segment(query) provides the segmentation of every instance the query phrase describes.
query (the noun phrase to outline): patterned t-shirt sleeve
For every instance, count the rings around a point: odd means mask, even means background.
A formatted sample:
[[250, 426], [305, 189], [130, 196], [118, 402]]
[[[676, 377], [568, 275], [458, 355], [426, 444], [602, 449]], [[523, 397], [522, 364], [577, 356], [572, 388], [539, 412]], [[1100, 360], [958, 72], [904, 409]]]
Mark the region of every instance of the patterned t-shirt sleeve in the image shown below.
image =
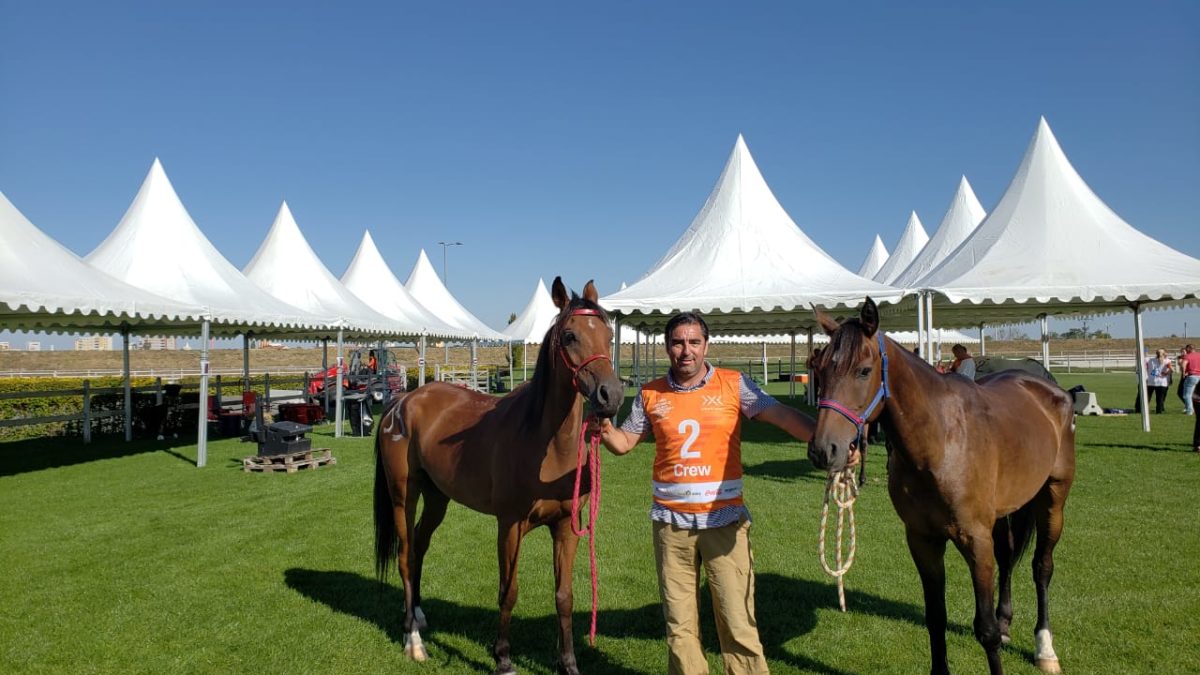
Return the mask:
[[740, 409], [744, 416], [752, 419], [765, 410], [778, 404], [777, 400], [763, 391], [754, 381], [743, 374], [740, 374]]
[[639, 390], [633, 401], [630, 413], [620, 427], [624, 431], [642, 436], [650, 430], [643, 403], [643, 398], [641, 390]]

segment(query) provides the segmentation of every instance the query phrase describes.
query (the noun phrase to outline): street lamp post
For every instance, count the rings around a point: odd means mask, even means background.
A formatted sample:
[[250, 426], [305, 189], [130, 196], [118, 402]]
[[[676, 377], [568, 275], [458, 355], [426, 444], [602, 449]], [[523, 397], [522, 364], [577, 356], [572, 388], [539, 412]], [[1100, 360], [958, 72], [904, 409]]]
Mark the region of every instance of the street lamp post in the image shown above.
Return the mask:
[[438, 242], [443, 248], [443, 282], [448, 288], [447, 265], [446, 267], [447, 255], [447, 249], [452, 246], [460, 246], [464, 244], [458, 241], [450, 242], [440, 241]]
[[[460, 246], [464, 244], [459, 241], [450, 242], [442, 241], [437, 242], [443, 247], [443, 283], [448, 291], [448, 281], [446, 264], [447, 256], [447, 248], [454, 246]], [[447, 366], [449, 362], [449, 340], [444, 341], [444, 362]]]

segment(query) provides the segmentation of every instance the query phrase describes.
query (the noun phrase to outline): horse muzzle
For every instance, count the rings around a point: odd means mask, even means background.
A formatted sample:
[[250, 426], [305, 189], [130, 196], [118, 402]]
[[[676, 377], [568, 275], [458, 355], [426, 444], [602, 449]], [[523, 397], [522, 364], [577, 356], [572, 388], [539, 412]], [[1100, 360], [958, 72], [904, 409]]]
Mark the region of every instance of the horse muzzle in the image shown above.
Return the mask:
[[592, 414], [599, 418], [614, 418], [622, 405], [624, 394], [623, 385], [614, 377], [600, 380], [587, 397], [589, 402]]

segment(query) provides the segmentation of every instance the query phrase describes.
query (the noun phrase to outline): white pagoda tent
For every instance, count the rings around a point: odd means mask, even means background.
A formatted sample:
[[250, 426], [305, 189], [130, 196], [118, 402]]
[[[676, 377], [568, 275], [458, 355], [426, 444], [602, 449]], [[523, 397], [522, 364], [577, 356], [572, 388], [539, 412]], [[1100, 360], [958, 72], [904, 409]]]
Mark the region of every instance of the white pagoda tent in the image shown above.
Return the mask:
[[51, 332], [62, 331], [117, 332], [122, 326], [173, 331], [185, 326], [191, 331], [200, 324], [205, 314], [204, 307], [170, 300], [125, 283], [87, 264], [77, 255], [46, 234], [26, 218], [4, 195], [0, 192], [0, 325], [7, 329]]
[[313, 315], [270, 296], [248, 279], [215, 248], [192, 220], [168, 179], [160, 161], [156, 158], [135, 198], [117, 226], [85, 259], [88, 264], [129, 284], [179, 302], [200, 305], [210, 314], [213, 332], [229, 334], [243, 333], [248, 327], [257, 332], [276, 332], [285, 334], [306, 329], [323, 329], [326, 317]]
[[867, 295], [882, 303], [899, 303], [905, 292], [856, 275], [838, 263], [797, 227], [775, 198], [751, 156], [743, 138], [739, 135], [722, 173], [704, 205], [685, 232], [657, 263], [637, 282], [601, 300], [603, 306], [621, 316], [619, 323], [655, 333], [661, 330], [672, 315], [680, 311], [698, 311], [704, 313], [713, 333], [803, 333], [815, 326], [811, 305], [828, 309], [857, 307]]
[[[340, 368], [344, 363], [344, 341], [347, 335], [380, 337], [406, 334], [406, 327], [369, 307], [342, 284], [321, 261], [300, 230], [287, 204], [283, 202], [269, 231], [259, 248], [244, 269], [246, 276], [275, 298], [299, 306], [312, 313], [329, 318], [329, 323], [336, 327], [337, 349], [337, 362]], [[342, 437], [344, 415], [342, 377], [336, 377], [335, 436]]]
[[360, 244], [340, 282], [365, 304], [401, 325], [408, 334], [465, 339], [473, 336], [469, 333], [446, 324], [419, 303], [396, 277], [382, 256], [369, 232], [365, 232]]
[[986, 214], [965, 176], [963, 176], [947, 210], [935, 233], [916, 257], [891, 283], [895, 286], [903, 288], [910, 288], [966, 240], [984, 218]]
[[[1140, 314], [1144, 307], [1195, 304], [1200, 296], [1200, 262], [1138, 231], [1118, 216], [1091, 190], [1070, 163], [1043, 117], [1015, 175], [998, 204], [964, 243], [914, 286], [924, 290], [937, 321], [945, 325], [977, 325], [984, 321], [1009, 322], [1042, 319], [1043, 361], [1048, 361], [1046, 314], [1096, 314], [1133, 309], [1139, 372], [1144, 351]], [[1143, 428], [1149, 429], [1148, 407], [1143, 400]]]
[[915, 260], [929, 241], [929, 237], [915, 211], [912, 211], [899, 241], [886, 261], [872, 278], [879, 283], [893, 285], [894, 280]]
[[533, 294], [523, 310], [502, 332], [509, 340], [529, 344], [541, 344], [547, 332], [554, 323], [560, 313], [553, 300], [542, 278], [539, 278]]
[[474, 338], [490, 341], [508, 341], [510, 337], [492, 329], [473, 315], [455, 299], [445, 286], [430, 262], [423, 248], [404, 286], [410, 294], [422, 305], [445, 323], [466, 332]]
[[872, 245], [857, 274], [865, 278], [873, 278], [879, 271], [888, 259], [890, 255], [878, 234], [876, 234]]
[[[242, 333], [247, 354], [244, 358], [244, 372], [248, 375], [248, 334], [311, 335], [325, 330], [328, 322], [323, 318], [277, 300], [260, 289], [219, 253], [191, 218], [168, 179], [160, 161], [156, 158], [132, 203], [114, 230], [84, 259], [88, 264], [129, 284], [176, 301], [202, 306], [206, 313], [200, 325], [200, 401], [206, 401], [208, 394], [208, 350], [210, 333], [230, 335]], [[208, 407], [201, 405], [199, 413], [197, 466], [202, 467], [206, 464]]]

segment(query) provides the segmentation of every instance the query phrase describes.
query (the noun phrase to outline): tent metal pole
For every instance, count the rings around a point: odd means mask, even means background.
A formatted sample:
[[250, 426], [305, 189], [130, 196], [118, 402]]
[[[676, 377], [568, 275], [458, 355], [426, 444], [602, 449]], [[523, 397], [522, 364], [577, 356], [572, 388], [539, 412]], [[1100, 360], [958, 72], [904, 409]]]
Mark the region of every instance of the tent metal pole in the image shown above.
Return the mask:
[[1040, 314], [1039, 318], [1041, 337], [1040, 335], [1043, 367], [1047, 370], [1050, 371], [1049, 354], [1049, 342], [1048, 319], [1046, 314]]
[[618, 379], [621, 380], [620, 346], [621, 342], [622, 318], [619, 313], [614, 315], [614, 341], [612, 363]]
[[763, 369], [763, 383], [764, 387], [769, 383], [769, 379], [767, 351], [767, 343], [764, 339], [761, 346], [761, 357]]
[[523, 355], [523, 382], [528, 381], [527, 362], [528, 349], [529, 343], [527, 342], [523, 342], [522, 357]]
[[[918, 291], [917, 298], [917, 339], [919, 355], [928, 362], [932, 362], [931, 358], [926, 349], [925, 340], [924, 295], [922, 291]], [[810, 346], [810, 354], [811, 352], [811, 344]]]
[[471, 357], [470, 369], [473, 387], [478, 388], [477, 365], [478, 361], [477, 354], [479, 339], [476, 338], [471, 341], [470, 350], [470, 359]]
[[201, 327], [200, 376], [199, 392], [197, 446], [197, 468], [205, 467], [207, 460], [208, 399], [208, 381], [210, 369], [209, 356], [209, 345], [210, 319], [206, 317], [202, 322]]
[[1141, 410], [1142, 428], [1145, 433], [1151, 430], [1149, 411], [1149, 399], [1146, 384], [1145, 361], [1145, 349], [1142, 318], [1142, 307], [1140, 303], [1133, 303], [1136, 344], [1135, 370], [1139, 384], [1138, 393]]
[[790, 349], [790, 360], [789, 383], [789, 397], [794, 399], [795, 395], [796, 356], [796, 336], [795, 332], [791, 332]]
[[512, 391], [515, 387], [515, 364], [513, 356], [513, 341], [508, 341], [508, 352], [509, 356], [508, 361], [510, 365], [509, 371], [510, 379], [509, 390]]
[[418, 387], [424, 385], [426, 380], [425, 371], [427, 344], [427, 336], [423, 334], [420, 339], [419, 346], [418, 371]]
[[985, 323], [981, 322], [979, 326], [980, 354], [982, 356], [986, 356]]
[[[806, 387], [806, 402], [810, 405], [815, 404], [815, 380], [811, 369], [805, 368], [808, 375], [808, 381]], [[811, 327], [807, 332], [807, 339], [808, 359], [811, 363], [814, 345], [814, 339]]]
[[926, 337], [929, 343], [928, 348], [933, 359], [940, 359], [940, 352], [934, 350], [934, 339], [933, 335], [934, 323], [933, 291], [927, 291], [925, 297], [927, 307], [925, 314], [927, 326], [926, 331]]
[[335, 420], [335, 437], [340, 438], [343, 436], [344, 409], [343, 404], [344, 390], [343, 392], [344, 358], [343, 350], [344, 348], [344, 327], [340, 326], [338, 330], [337, 342], [336, 397]]
[[123, 341], [123, 374], [124, 404], [124, 434], [127, 442], [132, 440], [132, 397], [131, 382], [130, 349], [131, 332], [128, 324], [123, 324], [121, 330]]
[[322, 360], [321, 375], [322, 381], [321, 394], [323, 402], [323, 406], [327, 418], [330, 411], [329, 401], [328, 380], [327, 376], [328, 370], [328, 336], [322, 339]]
[[247, 392], [251, 390], [249, 367], [249, 357], [250, 343], [253, 333], [250, 331], [243, 333], [243, 393]]

